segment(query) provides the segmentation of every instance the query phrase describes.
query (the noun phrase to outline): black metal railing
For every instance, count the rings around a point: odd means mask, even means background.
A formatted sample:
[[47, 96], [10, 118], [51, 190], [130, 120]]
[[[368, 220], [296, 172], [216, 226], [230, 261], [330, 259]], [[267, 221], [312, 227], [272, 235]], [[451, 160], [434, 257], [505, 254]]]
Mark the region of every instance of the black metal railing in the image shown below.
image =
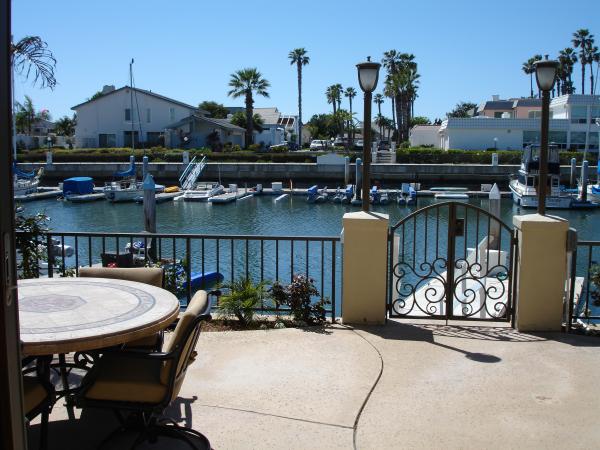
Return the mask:
[[600, 241], [579, 241], [571, 254], [569, 291], [567, 296], [568, 300], [568, 308], [570, 320], [568, 324], [568, 328], [585, 326], [594, 323], [600, 323], [600, 305], [596, 305], [596, 301], [600, 299], [600, 286], [593, 282], [593, 277], [600, 269]]
[[[40, 269], [40, 276], [59, 276], [78, 275], [80, 267], [102, 265], [102, 254], [110, 254], [116, 257], [130, 253], [134, 253], [138, 265], [143, 266], [161, 262], [178, 265], [185, 280], [184, 289], [180, 296], [183, 305], [187, 304], [193, 295], [192, 279], [195, 272], [206, 273], [212, 271], [220, 273], [225, 283], [246, 277], [254, 282], [279, 282], [283, 284], [291, 282], [294, 276], [302, 274], [313, 280], [321, 298], [328, 298], [331, 302], [327, 310], [329, 317], [338, 317], [340, 310], [341, 287], [340, 238], [336, 236], [282, 236], [194, 234], [71, 232], [50, 231], [41, 236], [31, 237], [43, 244], [47, 268]], [[275, 308], [264, 301], [258, 311], [273, 312]], [[211, 288], [205, 285], [205, 278], [201, 277], [200, 289]]]

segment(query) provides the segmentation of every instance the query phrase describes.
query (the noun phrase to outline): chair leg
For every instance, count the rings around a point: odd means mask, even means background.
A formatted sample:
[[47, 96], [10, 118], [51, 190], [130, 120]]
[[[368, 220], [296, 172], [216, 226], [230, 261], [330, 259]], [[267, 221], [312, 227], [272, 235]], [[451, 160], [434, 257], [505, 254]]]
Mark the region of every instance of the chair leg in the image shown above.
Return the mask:
[[39, 446], [40, 450], [47, 450], [48, 444], [48, 430], [49, 414], [49, 410], [47, 409], [42, 412], [41, 416], [40, 437], [40, 444]]

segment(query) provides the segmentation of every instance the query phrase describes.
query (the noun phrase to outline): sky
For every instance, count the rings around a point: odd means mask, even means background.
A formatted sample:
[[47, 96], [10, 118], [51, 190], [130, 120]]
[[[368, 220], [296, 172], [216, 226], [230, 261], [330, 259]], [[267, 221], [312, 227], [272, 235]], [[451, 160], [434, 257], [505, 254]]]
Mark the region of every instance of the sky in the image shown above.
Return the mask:
[[[600, 0], [579, 0], [566, 6], [565, 1], [549, 0], [452, 0], [439, 1], [371, 0], [367, 1], [305, 0], [300, 2], [248, 1], [139, 0], [67, 1], [13, 0], [12, 31], [15, 41], [27, 35], [38, 35], [46, 41], [57, 60], [55, 75], [59, 83], [54, 90], [41, 89], [17, 74], [15, 81], [15, 99], [20, 102], [26, 94], [31, 96], [37, 109], [48, 109], [54, 119], [72, 114], [71, 107], [86, 100], [105, 85], [125, 86], [129, 81], [129, 61], [134, 58], [135, 85], [195, 106], [204, 100], [213, 100], [229, 106], [243, 106], [243, 99], [232, 99], [227, 96], [230, 74], [241, 68], [256, 67], [270, 83], [270, 98], [256, 97], [255, 107], [276, 106], [282, 113], [297, 114], [297, 74], [287, 57], [290, 50], [304, 46], [310, 57], [310, 64], [303, 69], [303, 123], [313, 115], [331, 111], [324, 94], [327, 86], [337, 83], [359, 89], [355, 65], [370, 56], [379, 62], [384, 51], [391, 49], [414, 54], [421, 74], [415, 113], [433, 119], [444, 116], [460, 101], [480, 102], [497, 93], [502, 98], [529, 96], [529, 77], [521, 71], [522, 63], [535, 54], [555, 55], [570, 44], [572, 33], [580, 28], [588, 28], [600, 38]], [[353, 104], [358, 118], [362, 118], [363, 99], [359, 93]], [[574, 82], [580, 91], [580, 65], [576, 64]], [[388, 99], [382, 106], [382, 114], [392, 117]], [[348, 108], [344, 97], [342, 108]]]

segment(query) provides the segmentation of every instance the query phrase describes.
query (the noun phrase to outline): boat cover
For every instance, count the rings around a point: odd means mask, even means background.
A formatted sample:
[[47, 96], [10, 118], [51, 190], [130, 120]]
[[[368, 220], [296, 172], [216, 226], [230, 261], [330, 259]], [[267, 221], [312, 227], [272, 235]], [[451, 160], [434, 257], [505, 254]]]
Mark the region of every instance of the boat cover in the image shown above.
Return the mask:
[[132, 164], [131, 164], [128, 170], [121, 172], [115, 172], [114, 174], [114, 178], [126, 178], [131, 177], [136, 175], [136, 168], [134, 163]]
[[318, 186], [316, 185], [312, 186], [307, 190], [308, 195], [309, 194], [317, 194], [318, 192]]
[[29, 172], [25, 172], [19, 169], [16, 162], [14, 162], [13, 165], [13, 173], [19, 178], [25, 178], [30, 179], [35, 177], [36, 173], [35, 171]]
[[93, 179], [89, 177], [74, 177], [64, 180], [63, 185], [63, 195], [75, 195], [90, 194], [94, 192], [94, 186]]

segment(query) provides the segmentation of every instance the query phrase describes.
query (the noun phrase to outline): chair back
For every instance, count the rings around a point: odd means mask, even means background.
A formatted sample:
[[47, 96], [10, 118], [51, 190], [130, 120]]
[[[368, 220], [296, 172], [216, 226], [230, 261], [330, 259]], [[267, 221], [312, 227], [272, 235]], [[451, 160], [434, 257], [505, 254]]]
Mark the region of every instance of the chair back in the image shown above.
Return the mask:
[[133, 255], [132, 253], [123, 253], [119, 254], [113, 253], [101, 253], [102, 266], [107, 267], [111, 264], [117, 267], [130, 268], [135, 267]]
[[84, 267], [79, 269], [79, 277], [91, 277], [117, 279], [139, 282], [159, 287], [163, 287], [163, 278], [164, 274], [162, 268], [126, 268]]
[[164, 353], [174, 355], [173, 359], [167, 362], [161, 371], [161, 382], [172, 389], [170, 398], [172, 400], [176, 398], [183, 382], [190, 360], [192, 354], [199, 338], [202, 320], [208, 317], [209, 307], [208, 294], [204, 291], [198, 291], [191, 300], [185, 312], [181, 316], [172, 337], [164, 349]]

